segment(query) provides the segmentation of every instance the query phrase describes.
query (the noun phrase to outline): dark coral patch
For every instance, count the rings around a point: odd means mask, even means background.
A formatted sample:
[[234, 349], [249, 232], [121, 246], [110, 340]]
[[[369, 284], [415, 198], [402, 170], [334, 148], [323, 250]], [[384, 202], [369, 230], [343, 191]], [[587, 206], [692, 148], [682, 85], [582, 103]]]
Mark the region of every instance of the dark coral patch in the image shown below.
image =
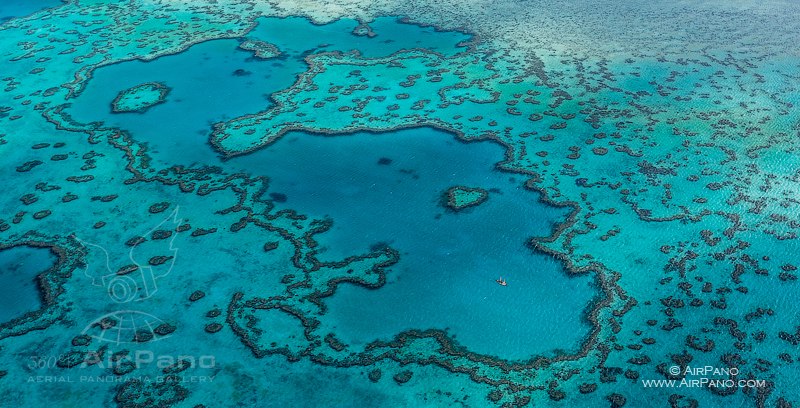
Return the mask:
[[197, 290], [198, 291], [194, 291], [189, 297], [189, 299], [191, 302], [195, 302], [205, 297], [205, 293], [203, 291]]
[[368, 377], [370, 381], [374, 383], [378, 382], [381, 378], [382, 376], [382, 372], [380, 369], [376, 368], [377, 369], [370, 370], [369, 374], [368, 372]]
[[210, 323], [205, 326], [204, 329], [206, 332], [211, 334], [219, 332], [222, 328], [223, 326], [219, 323], [214, 322], [216, 323]]
[[164, 211], [168, 208], [169, 208], [170, 204], [169, 202], [161, 202], [153, 204], [148, 208], [148, 210], [151, 214], [155, 214], [160, 213]]
[[413, 374], [414, 373], [408, 370], [405, 370], [393, 376], [393, 378], [398, 384], [402, 384], [406, 383], [411, 380]]
[[270, 193], [269, 195], [273, 201], [280, 203], [284, 203], [287, 201], [287, 197], [285, 194], [281, 193], [273, 192], [275, 193]]

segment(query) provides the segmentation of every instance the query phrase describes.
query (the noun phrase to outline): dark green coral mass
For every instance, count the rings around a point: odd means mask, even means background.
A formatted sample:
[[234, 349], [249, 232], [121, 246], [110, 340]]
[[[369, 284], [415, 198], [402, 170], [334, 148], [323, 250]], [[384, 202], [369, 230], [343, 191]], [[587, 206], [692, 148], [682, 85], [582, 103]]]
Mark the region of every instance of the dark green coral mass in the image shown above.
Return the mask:
[[800, 136], [800, 5], [783, 0], [753, 1], [458, 1], [134, 0], [10, 1], [0, 4], [0, 176], [0, 406], [165, 407], [639, 407], [798, 407], [798, 264]]

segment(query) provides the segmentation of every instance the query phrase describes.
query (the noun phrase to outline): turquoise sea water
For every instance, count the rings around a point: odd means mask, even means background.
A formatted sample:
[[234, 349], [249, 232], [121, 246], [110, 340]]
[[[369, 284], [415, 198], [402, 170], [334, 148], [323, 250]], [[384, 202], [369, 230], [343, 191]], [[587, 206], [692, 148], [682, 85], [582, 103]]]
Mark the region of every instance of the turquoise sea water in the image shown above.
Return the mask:
[[[446, 10], [437, 4], [379, 6], [358, 3], [316, 10], [312, 23], [302, 2], [266, 4], [85, 1], [60, 3], [30, 2], [0, 4], [0, 56], [5, 64], [0, 105], [0, 175], [7, 182], [1, 197], [0, 286], [0, 406], [228, 407], [629, 406], [796, 406], [798, 350], [797, 263], [797, 91], [800, 65], [789, 41], [797, 7], [747, 2], [714, 10], [683, 3], [634, 4], [624, 1], [544, 5], [531, 17], [528, 3], [510, 2]], [[448, 206], [446, 192], [457, 186], [485, 191], [487, 201], [458, 211]], [[148, 98], [137, 112], [113, 113], [114, 100]], [[698, 46], [680, 45], [684, 30]], [[594, 24], [626, 15], [613, 27]], [[132, 94], [142, 84], [157, 91]]]
[[60, 5], [64, 3], [59, 0], [9, 0], [0, 3], [0, 23], [2, 23], [16, 17], [23, 17], [40, 10]]

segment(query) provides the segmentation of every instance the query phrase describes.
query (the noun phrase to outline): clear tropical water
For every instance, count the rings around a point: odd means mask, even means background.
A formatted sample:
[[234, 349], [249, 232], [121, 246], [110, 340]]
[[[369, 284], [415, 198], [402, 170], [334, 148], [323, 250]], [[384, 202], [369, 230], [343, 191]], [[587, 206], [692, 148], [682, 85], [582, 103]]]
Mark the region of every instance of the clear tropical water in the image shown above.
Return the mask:
[[[316, 218], [329, 217], [335, 221], [332, 230], [320, 238], [320, 259], [333, 261], [370, 250], [372, 246], [390, 245], [403, 255], [383, 291], [371, 291], [352, 286], [343, 287], [331, 301], [332, 328], [338, 328], [343, 338], [362, 345], [379, 338], [386, 340], [407, 329], [448, 329], [454, 337], [474, 351], [518, 360], [562, 350], [578, 350], [590, 330], [581, 313], [596, 294], [591, 277], [569, 278], [554, 258], [532, 252], [525, 244], [532, 236], [546, 236], [567, 213], [538, 202], [538, 194], [524, 189], [525, 178], [494, 168], [505, 149], [490, 142], [462, 144], [446, 133], [424, 128], [379, 135], [359, 134], [334, 138], [308, 134], [289, 137], [265, 150], [224, 162], [206, 144], [209, 123], [228, 119], [269, 106], [267, 90], [287, 88], [303, 69], [304, 54], [320, 46], [320, 34], [325, 34], [324, 50], [355, 49], [369, 57], [392, 54], [403, 49], [411, 49], [426, 41], [431, 32], [384, 17], [376, 26], [392, 41], [375, 38], [352, 42], [353, 22], [345, 21], [308, 30], [307, 19], [264, 19], [248, 37], [271, 41], [286, 55], [279, 60], [262, 60], [239, 48], [236, 39], [202, 43], [183, 53], [149, 62], [122, 63], [95, 71], [92, 82], [68, 110], [75, 121], [97, 121], [97, 112], [105, 112], [102, 122], [131, 132], [137, 140], [148, 144], [155, 158], [167, 163], [210, 164], [269, 178], [270, 195], [287, 196], [279, 205]], [[158, 80], [171, 87], [167, 102], [142, 113], [114, 114], [107, 105], [120, 89]], [[453, 185], [474, 185], [492, 191], [492, 201], [464, 214], [453, 214], [441, 203], [444, 192]], [[502, 288], [493, 281], [504, 274], [515, 283], [511, 288]], [[553, 292], [547, 282], [562, 279], [568, 281]], [[496, 237], [489, 247], [481, 239], [488, 230]], [[466, 37], [449, 38], [449, 52]], [[365, 310], [359, 306], [365, 301], [384, 307]], [[561, 310], [577, 311], [564, 320]], [[175, 137], [163, 138], [164, 127]], [[411, 305], [409, 298], [420, 299]]]
[[[206, 2], [6, 2], [0, 5], [0, 54], [4, 68], [0, 114], [0, 175], [5, 181], [0, 222], [0, 386], [3, 406], [193, 407], [198, 406], [571, 406], [796, 406], [797, 288], [797, 139], [798, 7], [790, 2], [685, 3], [589, 2], [402, 3]], [[463, 207], [453, 191], [471, 191], [478, 199]]]
[[8, 0], [0, 4], [0, 22], [4, 22], [16, 17], [23, 17], [45, 8], [55, 7], [64, 3], [59, 0]]

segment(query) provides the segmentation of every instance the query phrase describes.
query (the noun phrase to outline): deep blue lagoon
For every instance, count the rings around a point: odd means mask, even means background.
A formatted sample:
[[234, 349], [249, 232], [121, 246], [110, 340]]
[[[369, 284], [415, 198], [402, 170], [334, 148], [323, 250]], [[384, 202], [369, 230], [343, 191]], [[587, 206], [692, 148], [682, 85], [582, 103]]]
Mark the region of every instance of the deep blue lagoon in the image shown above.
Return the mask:
[[2, 296], [0, 296], [0, 322], [5, 322], [42, 307], [39, 285], [37, 281], [38, 275], [43, 273], [53, 266], [55, 262], [55, 258], [48, 249], [20, 246], [0, 250], [0, 288], [2, 288]]

